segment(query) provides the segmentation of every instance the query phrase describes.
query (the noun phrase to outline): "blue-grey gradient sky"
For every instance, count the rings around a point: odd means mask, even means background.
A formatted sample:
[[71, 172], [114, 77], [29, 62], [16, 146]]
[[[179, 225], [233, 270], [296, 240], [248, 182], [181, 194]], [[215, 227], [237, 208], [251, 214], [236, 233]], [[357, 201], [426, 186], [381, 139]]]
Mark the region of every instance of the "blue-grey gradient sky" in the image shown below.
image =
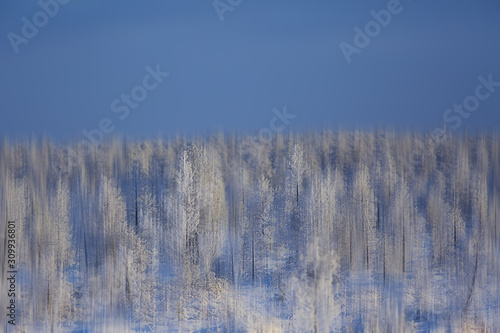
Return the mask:
[[[398, 126], [431, 130], [442, 125], [444, 111], [475, 93], [479, 75], [500, 82], [500, 2], [493, 0], [426, 0], [401, 0], [400, 14], [392, 14], [391, 22], [347, 63], [339, 44], [345, 42], [354, 45], [355, 26], [365, 29], [365, 24], [373, 19], [369, 11], [387, 9], [389, 1], [291, 0], [245, 0], [225, 13], [222, 22], [211, 0], [107, 0], [74, 0], [60, 6], [59, 10], [35, 36], [18, 45], [17, 54], [8, 38], [10, 31], [22, 37], [23, 16], [33, 23], [33, 16], [42, 9], [37, 1], [1, 0], [0, 5], [0, 135], [48, 134], [56, 138], [77, 138], [86, 130], [96, 129], [103, 118], [110, 118], [115, 133], [136, 136], [238, 129], [257, 130], [269, 126], [273, 108], [282, 109], [286, 104], [288, 113], [298, 115], [288, 125], [290, 129], [301, 128]], [[122, 120], [111, 109], [112, 102], [142, 82], [148, 66], [154, 67], [171, 74]], [[460, 127], [498, 129], [500, 122], [500, 86], [466, 119], [462, 116]], [[237, 0], [220, 0], [227, 5]]]

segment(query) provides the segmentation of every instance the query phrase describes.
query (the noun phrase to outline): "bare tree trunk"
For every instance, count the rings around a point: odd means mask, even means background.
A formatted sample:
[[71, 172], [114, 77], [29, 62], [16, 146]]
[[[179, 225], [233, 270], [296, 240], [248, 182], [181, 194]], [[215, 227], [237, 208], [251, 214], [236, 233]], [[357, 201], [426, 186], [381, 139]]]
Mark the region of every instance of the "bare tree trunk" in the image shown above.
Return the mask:
[[478, 267], [478, 263], [479, 245], [479, 238], [476, 243], [476, 252], [475, 265], [473, 277], [471, 287], [469, 288], [469, 292], [468, 296], [463, 312], [465, 313], [467, 310], [468, 306], [469, 306], [472, 295], [473, 292], [476, 279]]
[[457, 220], [456, 213], [456, 197], [455, 190], [454, 188], [453, 200], [454, 202], [453, 213], [454, 211], [453, 216], [454, 234], [454, 247], [456, 247], [457, 243], [457, 235], [456, 218]]
[[402, 268], [404, 274], [406, 269], [405, 256], [405, 220], [403, 217], [403, 232], [402, 239], [403, 243], [402, 256]]
[[314, 272], [315, 294], [315, 298], [314, 313], [314, 332], [317, 333], [318, 331], [318, 320], [317, 316], [318, 302], [317, 300], [318, 296], [317, 275], [316, 268]]
[[495, 224], [494, 231], [495, 249], [497, 246], [497, 226], [497, 211], [496, 207], [497, 203], [496, 198], [496, 186], [494, 182], [494, 191], [493, 189], [494, 195], [494, 222]]
[[298, 181], [297, 179], [296, 192], [296, 204], [298, 208], [299, 202], [299, 186]]
[[349, 257], [350, 269], [352, 269], [352, 231], [350, 231], [349, 234]]
[[478, 269], [479, 246], [479, 242], [481, 237], [482, 225], [482, 217], [481, 208], [480, 210], [479, 223], [479, 227], [478, 238], [476, 242], [476, 251], [475, 264], [473, 277], [471, 285], [466, 303], [464, 307], [464, 313], [466, 312], [468, 307], [470, 304], [470, 302], [474, 288]]
[[254, 286], [255, 278], [255, 246], [254, 233], [255, 235], [253, 228], [254, 230], [254, 223], [252, 223], [252, 286]]
[[386, 242], [385, 235], [383, 236], [384, 238], [384, 248], [383, 265], [383, 279], [385, 285], [386, 277]]

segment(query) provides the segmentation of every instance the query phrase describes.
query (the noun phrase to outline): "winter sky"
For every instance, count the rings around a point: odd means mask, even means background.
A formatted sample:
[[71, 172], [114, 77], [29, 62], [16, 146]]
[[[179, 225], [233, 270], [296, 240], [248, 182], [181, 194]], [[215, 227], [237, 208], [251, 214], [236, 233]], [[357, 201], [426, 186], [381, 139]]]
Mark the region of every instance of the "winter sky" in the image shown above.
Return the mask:
[[[401, 0], [399, 5], [390, 1], [290, 0], [221, 0], [230, 9], [219, 15], [211, 0], [155, 0], [143, 1], [121, 0], [74, 0], [50, 9], [53, 17], [36, 14], [42, 10], [38, 1], [2, 0], [0, 4], [0, 108], [1, 112], [0, 135], [47, 134], [56, 138], [81, 138], [83, 130], [97, 129], [103, 119], [111, 120], [105, 127], [115, 133], [144, 136], [160, 133], [189, 133], [223, 129], [240, 129], [257, 130], [268, 126], [274, 115], [272, 109], [287, 106], [288, 113], [298, 115], [286, 125], [291, 129], [301, 128], [397, 126], [431, 130], [442, 125], [445, 111], [475, 93], [479, 75], [500, 82], [500, 2], [492, 0], [477, 1], [453, 0]], [[500, 86], [467, 117], [463, 117], [459, 129], [498, 128], [500, 121]], [[378, 12], [392, 8], [391, 20], [374, 33], [369, 44], [351, 55], [349, 64], [339, 45], [344, 42], [354, 46], [355, 28], [365, 29], [367, 23], [374, 20], [371, 11]], [[149, 67], [154, 70], [159, 63], [160, 70], [171, 74], [157, 82], [150, 76], [146, 83], [156, 88], [147, 91], [147, 97], [128, 112], [113, 113], [111, 104], [143, 83]], [[40, 21], [38, 31], [15, 46], [11, 32], [23, 39], [23, 17], [33, 24], [34, 16]]]

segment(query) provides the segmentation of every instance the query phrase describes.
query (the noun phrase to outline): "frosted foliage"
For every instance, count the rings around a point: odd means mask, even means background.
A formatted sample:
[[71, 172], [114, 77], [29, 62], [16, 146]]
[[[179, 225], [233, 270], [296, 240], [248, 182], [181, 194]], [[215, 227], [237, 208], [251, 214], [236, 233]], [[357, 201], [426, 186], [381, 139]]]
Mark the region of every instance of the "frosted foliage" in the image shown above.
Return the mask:
[[301, 266], [298, 274], [290, 279], [288, 286], [290, 288], [293, 325], [293, 329], [298, 332], [315, 331], [325, 332], [340, 328], [341, 324], [340, 311], [340, 303], [335, 301], [335, 293], [338, 287], [334, 280], [339, 268], [336, 257], [333, 252], [320, 251], [320, 247], [317, 241], [307, 245], [307, 252], [301, 256], [300, 263]]
[[[500, 152], [500, 138], [492, 133], [445, 137], [439, 143], [427, 134], [398, 132], [326, 131], [272, 136], [269, 141], [247, 134], [135, 141], [118, 138], [89, 149], [42, 140], [3, 142], [0, 146], [0, 230], [8, 230], [6, 221], [15, 221], [16, 252], [16, 325], [6, 325], [13, 332], [353, 332], [500, 331], [499, 259], [500, 255]], [[0, 315], [5, 317], [10, 296], [2, 292]], [[1, 257], [8, 258], [7, 233], [2, 231]], [[7, 260], [2, 260], [2, 288], [7, 291]]]

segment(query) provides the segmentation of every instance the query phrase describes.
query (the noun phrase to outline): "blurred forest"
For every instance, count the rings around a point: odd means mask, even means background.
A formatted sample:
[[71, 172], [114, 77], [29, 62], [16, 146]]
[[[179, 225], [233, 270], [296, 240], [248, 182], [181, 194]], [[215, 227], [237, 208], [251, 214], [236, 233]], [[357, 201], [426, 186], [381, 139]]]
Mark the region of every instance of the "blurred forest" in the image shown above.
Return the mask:
[[[134, 141], [118, 138], [87, 149], [74, 144], [56, 143], [49, 140], [3, 140], [0, 149], [0, 223], [3, 245], [6, 239], [6, 220], [16, 220], [17, 289], [16, 298], [17, 313], [16, 326], [9, 327], [11, 332], [192, 331], [312, 332], [433, 330], [500, 331], [500, 243], [499, 239], [500, 137], [489, 133], [449, 135], [438, 141], [427, 133], [383, 131], [325, 131], [278, 135], [269, 140], [245, 134], [215, 135], [191, 138], [178, 137], [166, 140]], [[8, 303], [6, 249], [1, 245], [2, 270], [1, 317]]]

